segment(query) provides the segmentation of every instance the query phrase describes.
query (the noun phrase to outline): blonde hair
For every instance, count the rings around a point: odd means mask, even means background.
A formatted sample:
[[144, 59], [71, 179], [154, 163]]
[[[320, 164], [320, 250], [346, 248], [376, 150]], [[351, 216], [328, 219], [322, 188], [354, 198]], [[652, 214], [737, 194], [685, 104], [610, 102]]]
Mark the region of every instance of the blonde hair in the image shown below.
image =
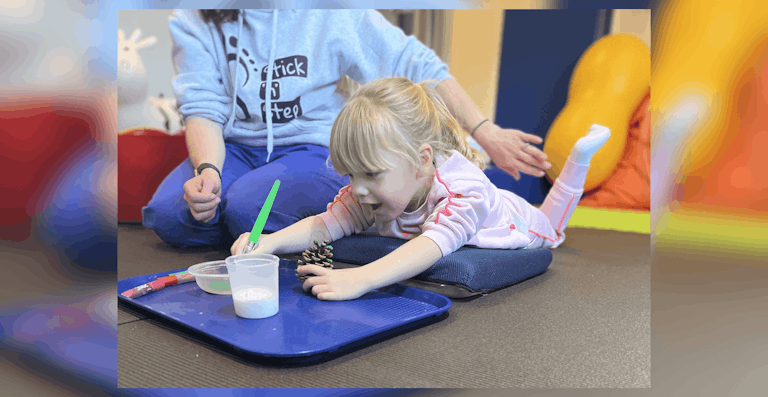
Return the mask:
[[383, 78], [368, 83], [349, 93], [350, 99], [341, 110], [332, 127], [330, 139], [330, 161], [341, 176], [353, 172], [378, 172], [393, 169], [394, 165], [385, 160], [382, 155], [385, 151], [401, 156], [416, 166], [420, 166], [418, 149], [425, 143], [432, 147], [434, 156], [448, 154], [455, 149], [480, 168], [485, 169], [485, 163], [478, 151], [470, 147], [466, 141], [467, 134], [450, 113], [442, 99], [428, 81], [416, 84], [405, 78]]

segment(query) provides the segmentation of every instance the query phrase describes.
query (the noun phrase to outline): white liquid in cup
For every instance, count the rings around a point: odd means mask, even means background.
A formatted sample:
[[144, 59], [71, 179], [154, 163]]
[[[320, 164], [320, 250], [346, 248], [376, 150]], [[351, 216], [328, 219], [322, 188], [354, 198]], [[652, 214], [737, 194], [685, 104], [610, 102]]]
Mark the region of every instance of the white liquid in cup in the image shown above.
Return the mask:
[[269, 317], [278, 313], [279, 307], [279, 281], [278, 274], [279, 258], [273, 255], [263, 254], [242, 254], [228, 257], [225, 262], [227, 267], [235, 312], [238, 317], [249, 319], [259, 319]]
[[236, 315], [243, 318], [256, 319], [269, 317], [277, 314], [279, 307], [279, 298], [277, 292], [264, 288], [255, 287], [253, 288], [247, 288], [239, 290], [233, 294], [234, 307]]

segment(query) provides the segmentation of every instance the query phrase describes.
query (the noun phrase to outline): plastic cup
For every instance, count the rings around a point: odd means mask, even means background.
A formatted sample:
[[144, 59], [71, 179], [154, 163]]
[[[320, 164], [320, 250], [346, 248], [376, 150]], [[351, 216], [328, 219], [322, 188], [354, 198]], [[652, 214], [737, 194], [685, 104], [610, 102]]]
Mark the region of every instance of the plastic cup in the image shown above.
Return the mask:
[[279, 260], [277, 256], [266, 254], [242, 254], [228, 257], [225, 261], [230, 281], [230, 286], [236, 315], [240, 317], [250, 319], [266, 318], [277, 314], [279, 307], [279, 274], [278, 270]]

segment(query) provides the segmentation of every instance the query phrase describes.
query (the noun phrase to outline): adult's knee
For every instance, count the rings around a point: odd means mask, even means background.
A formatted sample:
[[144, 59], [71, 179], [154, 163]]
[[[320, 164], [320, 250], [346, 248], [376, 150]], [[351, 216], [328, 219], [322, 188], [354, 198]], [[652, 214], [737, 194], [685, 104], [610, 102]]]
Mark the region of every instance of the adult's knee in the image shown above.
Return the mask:
[[[261, 211], [268, 195], [269, 191], [268, 187], [256, 188], [249, 184], [240, 185], [236, 183], [228, 191], [225, 196], [225, 205], [222, 214], [222, 219], [233, 238], [237, 238], [240, 234], [251, 231], [254, 223]], [[319, 212], [314, 208], [304, 208], [301, 203], [307, 201], [302, 197], [304, 193], [297, 192], [293, 183], [283, 183], [275, 198], [263, 230], [264, 233], [272, 233], [287, 227], [304, 218]], [[311, 195], [311, 191], [306, 193]]]
[[185, 235], [180, 229], [184, 227], [180, 220], [179, 213], [182, 209], [177, 206], [168, 205], [172, 203], [164, 203], [152, 200], [146, 206], [142, 208], [142, 223], [144, 227], [151, 230], [165, 243], [177, 247], [190, 247], [194, 245], [189, 243]]
[[[222, 212], [222, 220], [234, 240], [243, 233], [251, 231], [254, 223], [262, 209], [266, 197], [262, 198], [255, 198], [249, 199], [245, 196], [232, 195], [227, 197], [225, 209]], [[286, 209], [283, 204], [285, 200], [280, 200], [276, 198], [272, 206], [263, 230], [264, 233], [271, 233], [282, 229], [292, 224], [301, 219]]]

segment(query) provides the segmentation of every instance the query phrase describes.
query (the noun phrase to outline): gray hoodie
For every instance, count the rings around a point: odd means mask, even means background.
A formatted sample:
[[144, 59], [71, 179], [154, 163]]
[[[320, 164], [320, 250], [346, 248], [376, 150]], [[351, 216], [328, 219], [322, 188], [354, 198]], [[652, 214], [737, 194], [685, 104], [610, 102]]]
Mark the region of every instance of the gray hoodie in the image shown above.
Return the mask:
[[[185, 119], [192, 117], [203, 117], [221, 125], [225, 140], [253, 146], [266, 146], [270, 155], [274, 146], [309, 144], [328, 146], [331, 127], [343, 104], [343, 97], [334, 93], [338, 80], [346, 75], [361, 83], [384, 77], [406, 77], [415, 82], [431, 79], [440, 82], [451, 77], [446, 66], [433, 51], [411, 36], [407, 37], [375, 10], [241, 10], [237, 23], [223, 23], [220, 30], [212, 23], [204, 23], [197, 10], [176, 10], [169, 19], [169, 27], [174, 42], [173, 57], [176, 74], [173, 84], [179, 108]], [[266, 116], [266, 109], [272, 109], [271, 118]]]

